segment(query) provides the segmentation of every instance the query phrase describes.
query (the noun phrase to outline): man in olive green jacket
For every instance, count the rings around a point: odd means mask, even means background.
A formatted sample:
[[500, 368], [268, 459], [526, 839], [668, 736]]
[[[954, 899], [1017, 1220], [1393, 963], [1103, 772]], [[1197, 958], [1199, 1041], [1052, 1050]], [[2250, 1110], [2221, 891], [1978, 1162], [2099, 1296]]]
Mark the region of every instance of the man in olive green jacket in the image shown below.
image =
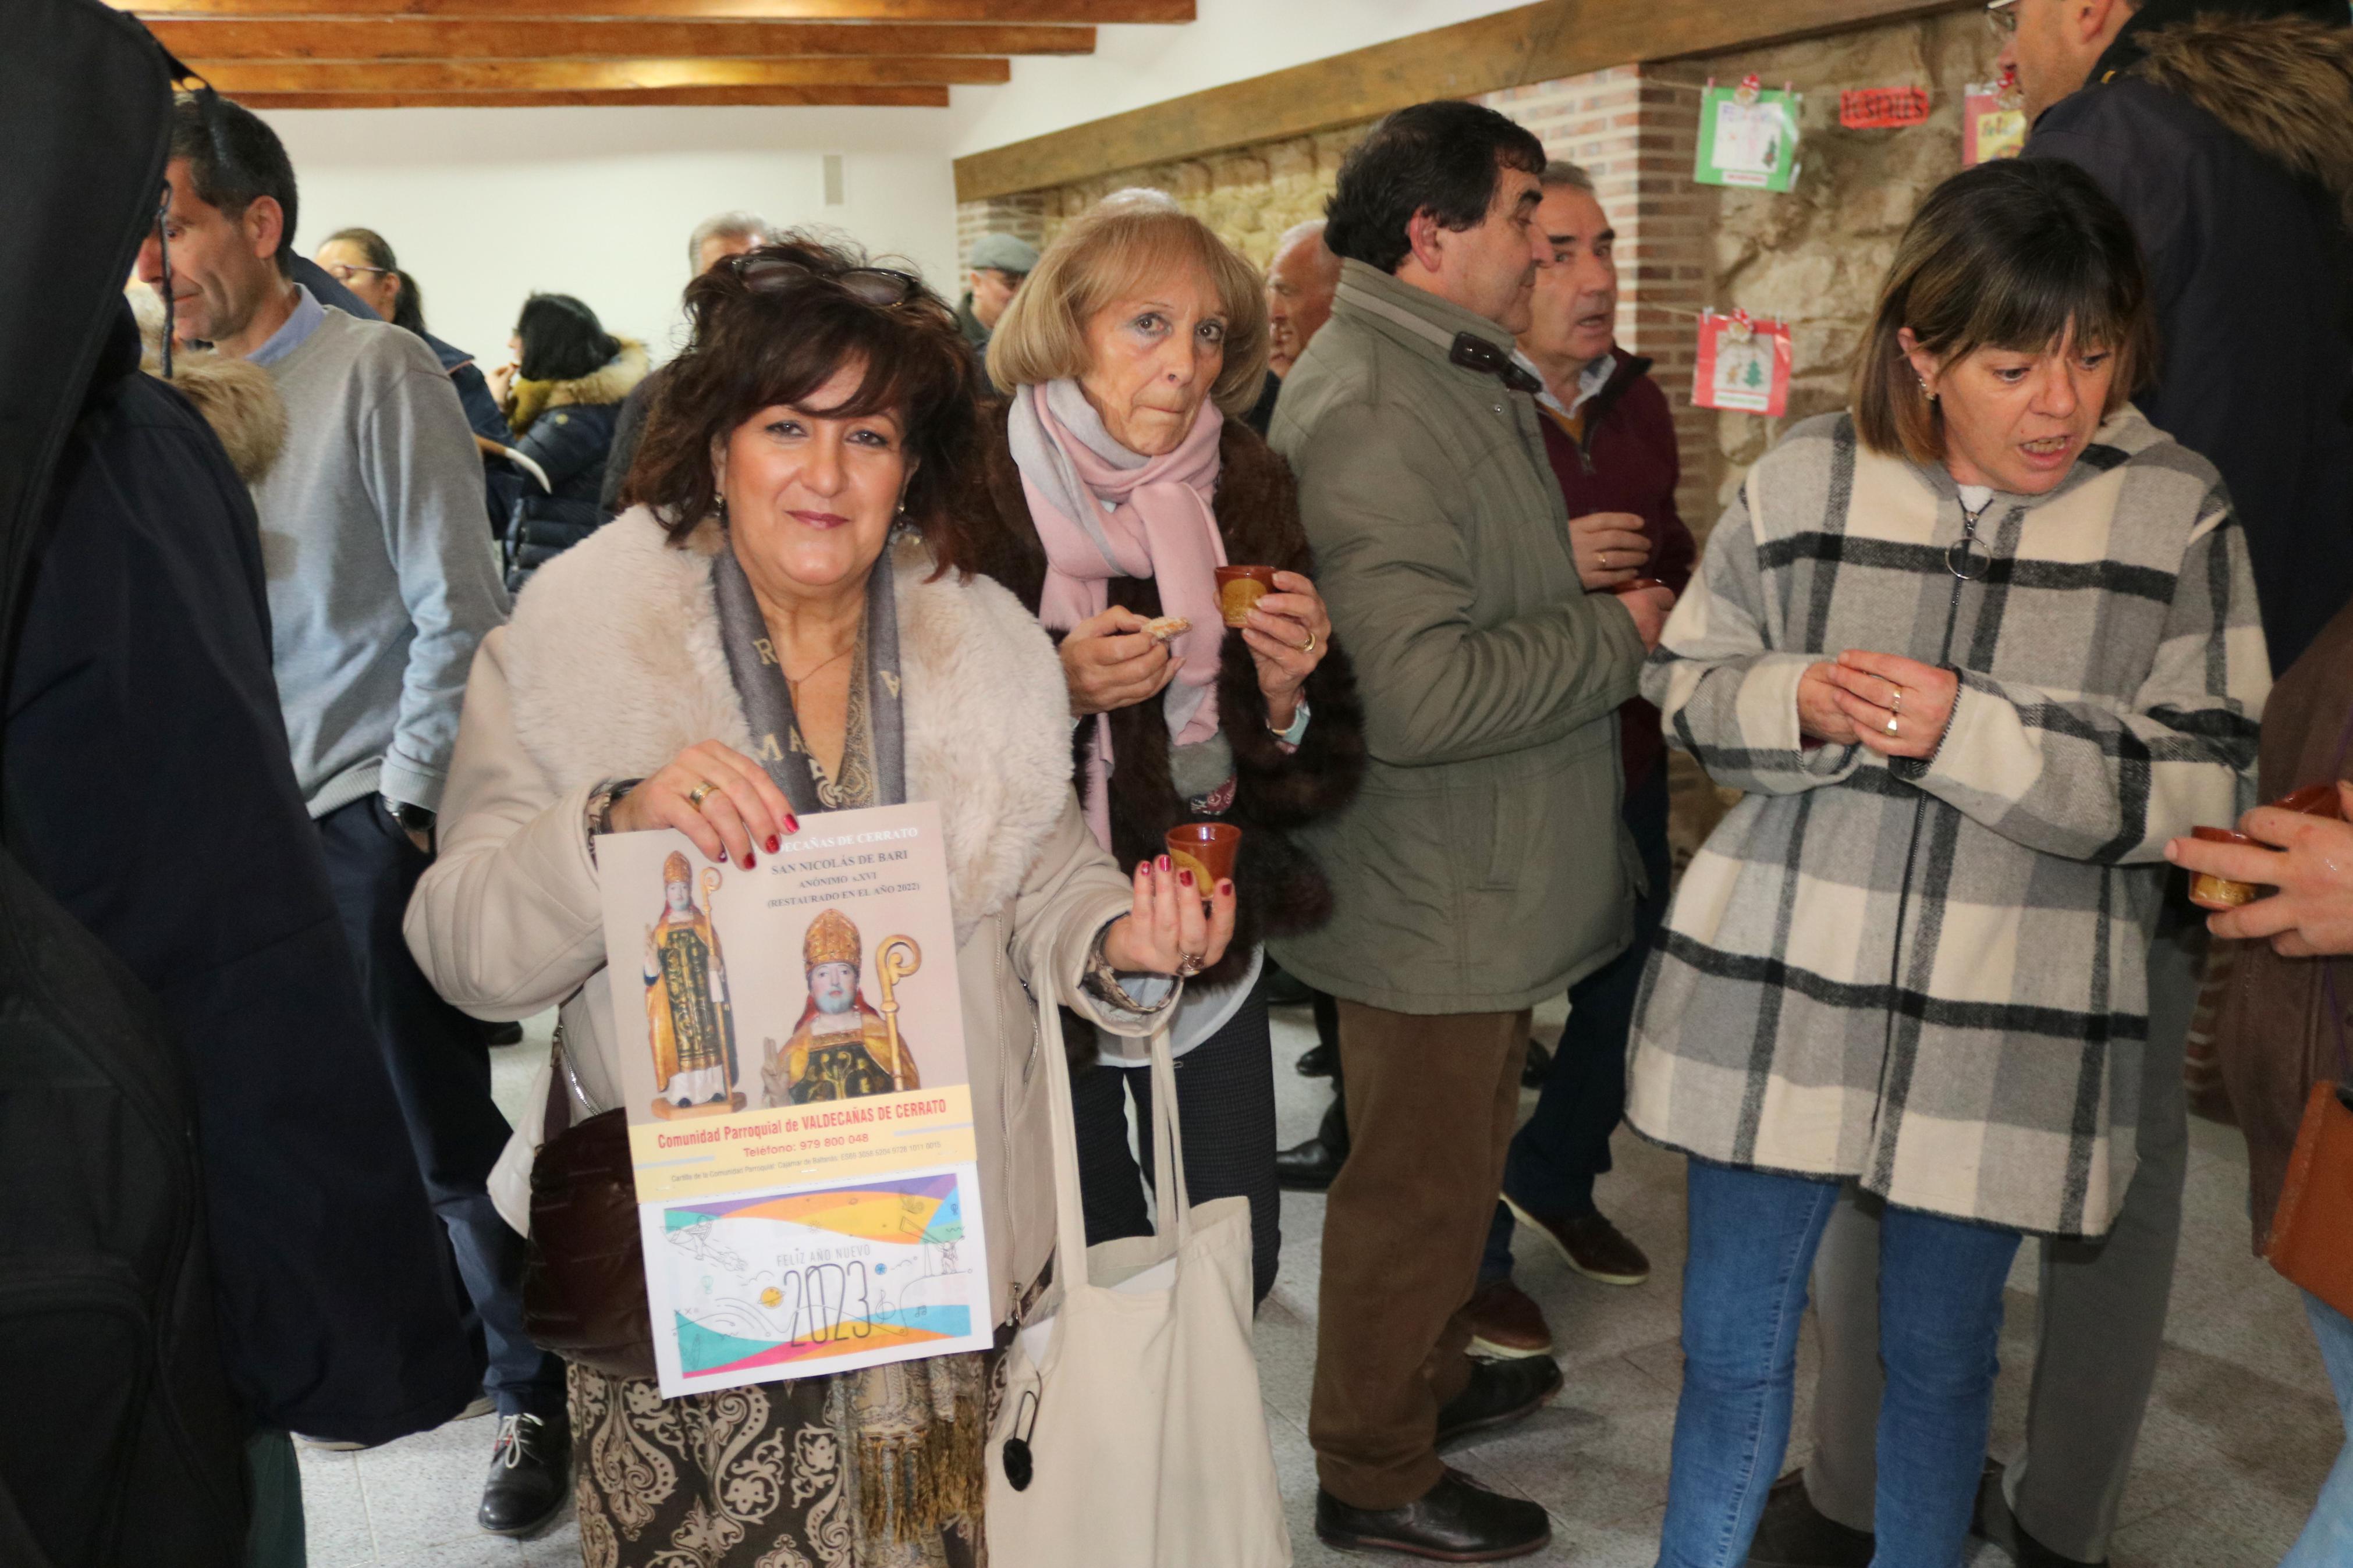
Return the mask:
[[1542, 1509], [1469, 1484], [1438, 1459], [1437, 1442], [1529, 1413], [1558, 1391], [1561, 1373], [1549, 1357], [1472, 1363], [1463, 1319], [1514, 1122], [1530, 1008], [1612, 958], [1630, 940], [1636, 860], [1621, 825], [1616, 717], [1672, 601], [1663, 589], [1588, 596], [1572, 559], [1563, 496], [1546, 461], [1531, 376], [1512, 362], [1514, 332], [1526, 326], [1535, 268], [1550, 255], [1532, 224], [1546, 155], [1535, 137], [1492, 110], [1448, 100], [1393, 113], [1351, 153], [1339, 176], [1325, 237], [1345, 266], [1334, 314], [1286, 380], [1270, 437], [1295, 470], [1320, 586], [1358, 675], [1372, 764], [1349, 810], [1302, 832], [1332, 879], [1336, 913], [1323, 930], [1276, 945], [1285, 969], [1338, 997], [1351, 1150], [1327, 1201], [1311, 1436], [1319, 1456], [1318, 1532], [1328, 1542], [1458, 1561], [1533, 1552], [1549, 1539]]

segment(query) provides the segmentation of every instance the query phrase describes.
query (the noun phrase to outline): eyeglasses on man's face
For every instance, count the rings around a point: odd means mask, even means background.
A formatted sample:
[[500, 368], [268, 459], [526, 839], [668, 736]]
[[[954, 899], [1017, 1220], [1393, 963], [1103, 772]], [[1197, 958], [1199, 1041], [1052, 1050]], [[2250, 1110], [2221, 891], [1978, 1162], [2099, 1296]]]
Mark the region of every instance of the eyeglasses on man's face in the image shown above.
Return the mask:
[[2018, 26], [2017, 0], [1989, 0], [1984, 11], [1989, 26], [1997, 37], [2006, 40], [2016, 33]]

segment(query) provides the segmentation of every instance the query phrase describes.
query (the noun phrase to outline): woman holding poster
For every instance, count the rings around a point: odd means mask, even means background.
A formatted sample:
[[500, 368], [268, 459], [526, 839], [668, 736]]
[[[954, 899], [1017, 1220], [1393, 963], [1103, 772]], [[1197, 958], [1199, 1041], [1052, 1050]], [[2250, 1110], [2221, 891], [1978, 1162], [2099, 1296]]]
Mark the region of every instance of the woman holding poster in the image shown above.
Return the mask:
[[[596, 846], [598, 835], [670, 828], [744, 875], [831, 809], [935, 802], [943, 826], [991, 1298], [998, 1323], [1011, 1321], [1039, 1286], [1051, 1255], [1055, 1205], [1031, 995], [1068, 1006], [1113, 1035], [1148, 1033], [1190, 976], [1223, 958], [1234, 924], [1231, 884], [1204, 890], [1154, 862], [1124, 878], [1087, 829], [1072, 793], [1067, 691], [1051, 642], [1009, 592], [961, 572], [965, 539], [944, 503], [974, 427], [974, 374], [949, 309], [913, 279], [805, 242], [752, 251], [701, 277], [688, 290], [694, 330], [640, 448], [632, 486], [647, 500], [540, 572], [477, 658], [443, 812], [441, 852], [407, 915], [410, 944], [446, 996], [481, 1017], [519, 1018], [560, 1003], [572, 1120], [622, 1104], [620, 1058]], [[982, 1526], [984, 1357], [965, 1353], [663, 1399], [655, 1385], [573, 1364], [571, 1415], [583, 1461], [575, 1487], [584, 1546], [600, 1564], [814, 1563], [901, 1568], [970, 1562]], [[823, 921], [806, 947], [812, 999], [821, 984], [860, 1025], [857, 1059], [871, 1060], [846, 935]], [[524, 1229], [540, 1117], [523, 1122], [491, 1184], [503, 1214]], [[696, 930], [691, 901], [663, 920], [671, 933]], [[733, 1011], [752, 979], [738, 951]], [[671, 1084], [693, 1072], [682, 1042]]]

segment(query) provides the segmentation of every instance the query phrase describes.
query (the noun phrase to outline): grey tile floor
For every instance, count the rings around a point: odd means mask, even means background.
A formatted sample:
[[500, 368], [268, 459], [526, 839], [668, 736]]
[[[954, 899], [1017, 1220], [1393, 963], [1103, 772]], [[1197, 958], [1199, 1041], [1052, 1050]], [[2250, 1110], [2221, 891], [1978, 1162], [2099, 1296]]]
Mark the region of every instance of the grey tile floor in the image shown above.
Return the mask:
[[[2295, 1293], [2246, 1250], [2244, 1154], [2235, 1131], [2194, 1121], [2184, 1232], [2164, 1360], [2115, 1541], [2114, 1568], [2274, 1568], [2293, 1541], [2343, 1436]], [[1541, 1502], [1554, 1517], [1555, 1544], [1528, 1563], [1637, 1568], [1652, 1563], [1663, 1503], [1679, 1367], [1676, 1286], [1683, 1256], [1682, 1163], [1620, 1133], [1617, 1170], [1602, 1181], [1602, 1206], [1651, 1252], [1656, 1273], [1645, 1287], [1615, 1289], [1583, 1279], [1538, 1247], [1524, 1250], [1516, 1276], [1547, 1312], [1568, 1380], [1562, 1398], [1525, 1424], [1449, 1455], [1470, 1472]], [[520, 1544], [481, 1535], [470, 1521], [495, 1424], [480, 1418], [359, 1454], [301, 1453], [312, 1568], [533, 1568], [579, 1563], [576, 1534], [568, 1519], [539, 1540]], [[1326, 1551], [1313, 1535], [1314, 1464], [1304, 1431], [1314, 1355], [1322, 1198], [1291, 1193], [1284, 1199], [1282, 1276], [1256, 1329], [1262, 1392], [1301, 1568], [1366, 1562]], [[2037, 1286], [2030, 1246], [2012, 1279], [1996, 1413], [1996, 1451], [2015, 1446], [2022, 1430]], [[1303, 1008], [1276, 1016], [1277, 1090], [1284, 1141], [1307, 1137], [1324, 1106], [1325, 1084], [1296, 1077], [1290, 1063], [1314, 1038]], [[545, 1048], [544, 1021], [522, 1046], [496, 1052], [499, 1091], [512, 1110]], [[1801, 1371], [1794, 1463], [1808, 1442], [1810, 1344]], [[2001, 1552], [1980, 1546], [1971, 1568], [2002, 1564]], [[1557, 1005], [1537, 1027], [1547, 1038], [1561, 1022]]]

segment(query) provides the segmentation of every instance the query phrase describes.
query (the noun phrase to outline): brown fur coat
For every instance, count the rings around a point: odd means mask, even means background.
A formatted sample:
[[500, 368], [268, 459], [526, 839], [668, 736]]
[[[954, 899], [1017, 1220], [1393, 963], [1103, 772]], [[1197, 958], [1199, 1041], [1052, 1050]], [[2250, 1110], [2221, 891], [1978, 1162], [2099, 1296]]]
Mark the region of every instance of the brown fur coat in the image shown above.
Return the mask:
[[[1244, 833], [1235, 878], [1240, 897], [1236, 936], [1228, 956], [1204, 976], [1213, 984], [1240, 977], [1251, 948], [1266, 937], [1313, 929], [1330, 917], [1331, 893], [1321, 869], [1289, 831], [1345, 806], [1362, 780], [1366, 756], [1361, 710], [1348, 660], [1336, 643], [1309, 679], [1304, 694], [1313, 716], [1297, 753], [1285, 753], [1267, 727], [1267, 709], [1250, 654], [1239, 631], [1227, 632], [1217, 689], [1221, 727], [1233, 751], [1238, 784], [1235, 804], [1224, 818]], [[1213, 507], [1229, 560], [1307, 574], [1312, 563], [1289, 469], [1258, 436], [1236, 420], [1227, 420], [1220, 441], [1220, 476]], [[1170, 739], [1159, 697], [1078, 724], [1073, 746], [1090, 744], [1095, 722], [1110, 722], [1116, 765], [1108, 782], [1113, 855], [1124, 870], [1162, 851], [1167, 828], [1199, 817], [1176, 793], [1170, 772]], [[972, 467], [957, 514], [973, 535], [969, 564], [1006, 585], [1035, 614], [1045, 580], [1046, 562], [1008, 440], [1008, 408], [1000, 404], [985, 414], [980, 456]], [[1148, 579], [1113, 578], [1109, 601], [1149, 617], [1162, 614], [1156, 585]]]
[[2153, 31], [2141, 40], [2143, 58], [2129, 73], [2197, 104], [2259, 153], [2329, 191], [2353, 224], [2353, 30], [2293, 16], [2253, 20], [2230, 16], [2208, 16]]

